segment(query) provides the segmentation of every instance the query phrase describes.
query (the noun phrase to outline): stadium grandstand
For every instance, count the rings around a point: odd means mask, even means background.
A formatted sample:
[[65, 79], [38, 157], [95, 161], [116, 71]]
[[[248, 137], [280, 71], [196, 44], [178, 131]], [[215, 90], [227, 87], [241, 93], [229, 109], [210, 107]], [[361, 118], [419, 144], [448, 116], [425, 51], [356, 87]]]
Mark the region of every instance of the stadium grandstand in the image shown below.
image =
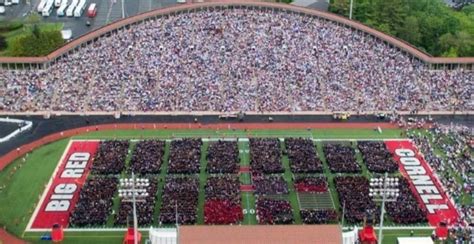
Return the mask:
[[[69, 112], [104, 112], [117, 111], [140, 112], [175, 111], [210, 111], [219, 112], [242, 111], [269, 112], [328, 111], [352, 111], [356, 112], [379, 111], [472, 111], [474, 106], [472, 96], [474, 76], [472, 58], [444, 59], [460, 63], [436, 64], [428, 62], [437, 60], [393, 38], [354, 23], [341, 22], [339, 17], [301, 8], [272, 4], [256, 3], [252, 4], [228, 4], [224, 6], [209, 4], [186, 6], [154, 11], [115, 23], [84, 36], [46, 57], [34, 58], [4, 58], [0, 60], [7, 69], [0, 71], [1, 86], [0, 110], [7, 112], [46, 111]], [[41, 62], [41, 69], [29, 69], [31, 64]]]
[[458, 58], [433, 57], [398, 39], [337, 15], [280, 3], [230, 1], [179, 5], [151, 11], [117, 21], [75, 39], [44, 57], [0, 57], [0, 116], [0, 174], [0, 240], [0, 244], [50, 241], [68, 243], [363, 243], [394, 244], [399, 237], [426, 237], [436, 243], [448, 239], [454, 243], [472, 243], [474, 239], [474, 143], [472, 114], [474, 110], [474, 57]]

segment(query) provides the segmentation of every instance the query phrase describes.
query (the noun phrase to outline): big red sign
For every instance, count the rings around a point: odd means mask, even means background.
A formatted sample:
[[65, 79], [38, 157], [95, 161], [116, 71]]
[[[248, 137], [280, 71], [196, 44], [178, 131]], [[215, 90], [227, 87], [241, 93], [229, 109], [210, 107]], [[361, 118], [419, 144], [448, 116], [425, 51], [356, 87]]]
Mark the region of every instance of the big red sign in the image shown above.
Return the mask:
[[401, 140], [399, 141], [387, 141], [385, 142], [389, 151], [393, 153], [396, 161], [398, 162], [401, 173], [407, 178], [410, 184], [410, 188], [417, 198], [419, 203], [427, 211], [427, 215], [430, 225], [437, 226], [440, 221], [445, 221], [449, 224], [453, 224], [458, 220], [459, 216], [454, 206], [444, 191], [439, 181], [434, 175], [431, 169], [423, 158], [418, 152], [411, 142], [407, 140]]
[[41, 201], [39, 209], [36, 210], [31, 228], [33, 229], [37, 228], [42, 229], [44, 228], [49, 229], [56, 223], [60, 224], [64, 227], [68, 226], [69, 217], [79, 197], [79, 192], [87, 177], [92, 161], [97, 149], [99, 142], [95, 141], [77, 141], [71, 143], [66, 155], [53, 176], [53, 179]]

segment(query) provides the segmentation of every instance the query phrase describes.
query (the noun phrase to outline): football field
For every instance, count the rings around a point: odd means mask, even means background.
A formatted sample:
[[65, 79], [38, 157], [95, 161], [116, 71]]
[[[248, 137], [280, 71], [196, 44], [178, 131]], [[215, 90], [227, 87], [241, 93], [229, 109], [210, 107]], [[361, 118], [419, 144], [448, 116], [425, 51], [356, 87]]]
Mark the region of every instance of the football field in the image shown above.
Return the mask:
[[[290, 163], [287, 155], [282, 156], [284, 170], [283, 177], [288, 184], [290, 191], [287, 198], [293, 210], [295, 224], [302, 224], [299, 208], [315, 207], [320, 208], [333, 208], [341, 215], [341, 208], [333, 180], [336, 174], [331, 173], [327, 164], [322, 147], [323, 143], [330, 141], [335, 141], [357, 148], [357, 140], [379, 140], [403, 138], [402, 130], [392, 129], [387, 129], [380, 132], [372, 129], [336, 129], [286, 130], [199, 130], [115, 130], [93, 132], [61, 140], [45, 145], [11, 164], [0, 173], [0, 224], [5, 225], [8, 231], [32, 242], [41, 242], [40, 238], [46, 231], [26, 230], [31, 219], [62, 156], [72, 141], [115, 140], [128, 140], [130, 143], [125, 165], [129, 166], [130, 159], [138, 140], [157, 139], [165, 141], [165, 150], [163, 164], [159, 174], [154, 175], [159, 181], [154, 215], [158, 215], [164, 181], [167, 171], [170, 143], [173, 139], [194, 137], [202, 139], [199, 179], [199, 192], [197, 218], [197, 224], [204, 224], [204, 186], [209, 174], [205, 171], [207, 162], [206, 156], [209, 143], [220, 139], [233, 140], [238, 140], [240, 167], [245, 169], [250, 166], [248, 138], [259, 137], [268, 137], [277, 138], [302, 137], [313, 139], [319, 157], [323, 163], [324, 170], [323, 174], [329, 183], [329, 193], [325, 195], [307, 195], [296, 192], [293, 185], [294, 174], [290, 171]], [[65, 232], [65, 243], [121, 243], [123, 236], [122, 226], [115, 226], [113, 217], [110, 215], [105, 226], [86, 229], [74, 228]], [[432, 233], [427, 224], [415, 226], [397, 226], [387, 217], [385, 224], [391, 230], [384, 230], [384, 243], [395, 243], [396, 236], [408, 236], [412, 227], [416, 228], [415, 235], [426, 236]], [[255, 196], [252, 192], [241, 191], [241, 201], [244, 217], [241, 225], [252, 225], [257, 224], [255, 212]], [[361, 175], [371, 179], [372, 175], [368, 170], [359, 151], [355, 149], [357, 161], [362, 168]], [[240, 185], [251, 185], [251, 177], [249, 172], [239, 172]], [[120, 200], [117, 193], [113, 199], [113, 211], [118, 213]], [[159, 225], [156, 217], [152, 226]], [[121, 177], [129, 176], [123, 171]], [[143, 231], [145, 238], [147, 232]]]

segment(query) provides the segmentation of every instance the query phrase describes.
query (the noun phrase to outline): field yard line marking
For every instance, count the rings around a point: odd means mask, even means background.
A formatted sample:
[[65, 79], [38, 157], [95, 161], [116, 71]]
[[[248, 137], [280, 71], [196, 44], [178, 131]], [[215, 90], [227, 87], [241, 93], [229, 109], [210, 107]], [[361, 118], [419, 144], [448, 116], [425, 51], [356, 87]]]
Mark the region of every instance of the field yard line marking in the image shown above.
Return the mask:
[[24, 232], [29, 230], [30, 232], [33, 221], [36, 217], [47, 195], [48, 191], [51, 186], [53, 182], [54, 177], [57, 173], [59, 169], [61, 164], [64, 160], [68, 152], [70, 147], [73, 142], [73, 140], [69, 140], [68, 144], [55, 168], [54, 172], [50, 178], [48, 183], [43, 191], [40, 201], [36, 207], [34, 212], [29, 221], [27, 227]]
[[246, 224], [250, 224], [250, 216], [251, 218], [250, 210], [249, 195], [247, 195], [251, 193], [246, 192], [248, 193], [245, 193], [247, 205], [246, 210], [247, 210], [247, 214], [246, 214], [248, 217], [248, 223]]
[[[128, 230], [125, 228], [83, 228], [85, 229], [79, 228], [63, 228], [64, 232], [112, 232], [116, 231], [116, 232], [120, 231], [120, 232]], [[31, 233], [36, 232], [40, 232], [51, 231], [51, 229], [46, 229], [42, 228], [44, 229], [32, 229], [27, 232]], [[138, 228], [139, 231], [149, 231], [149, 228]]]

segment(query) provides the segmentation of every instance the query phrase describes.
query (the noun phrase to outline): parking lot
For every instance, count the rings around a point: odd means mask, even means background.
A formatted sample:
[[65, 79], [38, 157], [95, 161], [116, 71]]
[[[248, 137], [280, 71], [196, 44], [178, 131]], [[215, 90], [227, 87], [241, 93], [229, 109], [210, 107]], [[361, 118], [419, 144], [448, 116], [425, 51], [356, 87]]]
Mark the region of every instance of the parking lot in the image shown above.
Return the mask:
[[[58, 17], [56, 12], [58, 8], [54, 8], [49, 17], [42, 17], [45, 22], [65, 23], [63, 29], [71, 29], [72, 31], [73, 39], [90, 31], [122, 18], [131, 16], [154, 9], [166, 7], [176, 4], [176, 0], [87, 0], [86, 7], [84, 12], [81, 17]], [[20, 4], [16, 5], [6, 6], [4, 15], [0, 15], [0, 20], [5, 20], [24, 19], [27, 15], [33, 11], [37, 11], [37, 7], [41, 0], [20, 0]], [[91, 3], [97, 3], [97, 13], [96, 17], [92, 18], [87, 17], [87, 9]], [[90, 26], [85, 25], [87, 21], [90, 21]], [[68, 0], [70, 4], [72, 0]]]

